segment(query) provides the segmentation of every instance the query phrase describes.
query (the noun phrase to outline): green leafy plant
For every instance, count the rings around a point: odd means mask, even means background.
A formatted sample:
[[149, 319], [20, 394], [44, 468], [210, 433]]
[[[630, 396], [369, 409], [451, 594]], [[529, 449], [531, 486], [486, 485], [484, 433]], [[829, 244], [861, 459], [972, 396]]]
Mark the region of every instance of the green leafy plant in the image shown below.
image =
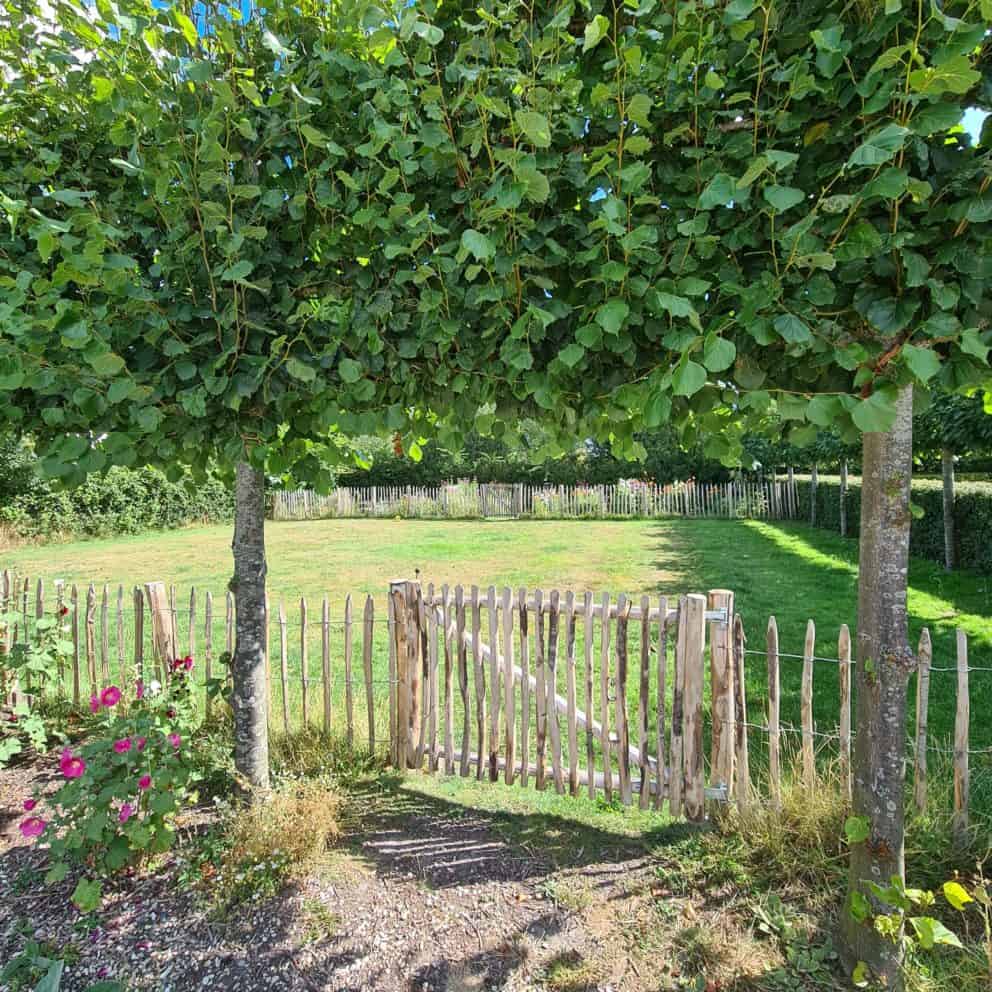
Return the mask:
[[[848, 904], [848, 911], [858, 923], [869, 925], [887, 940], [902, 945], [909, 961], [920, 954], [943, 946], [956, 948], [965, 953], [980, 953], [984, 958], [990, 979], [992, 979], [992, 898], [988, 881], [980, 869], [971, 883], [956, 878], [944, 882], [940, 892], [946, 905], [963, 915], [974, 909], [980, 917], [983, 935], [980, 950], [965, 947], [958, 935], [937, 917], [937, 896], [933, 891], [907, 887], [899, 876], [894, 876], [887, 885], [868, 883], [868, 895], [853, 893]], [[863, 988], [874, 984], [874, 978], [868, 965], [859, 961], [852, 976], [855, 985]]]
[[[29, 941], [20, 952], [10, 959], [0, 971], [0, 984], [4, 984], [11, 992], [59, 992], [66, 963], [63, 950], [61, 958], [58, 950], [36, 941]], [[102, 980], [87, 986], [83, 992], [124, 992], [124, 985], [117, 981]]]
[[[65, 705], [53, 691], [74, 646], [64, 637], [67, 628], [64, 622], [66, 608], [62, 607], [57, 615], [32, 618], [13, 611], [0, 615], [0, 641], [9, 636], [12, 641], [8, 653], [2, 655], [0, 686], [18, 687], [11, 710], [0, 726], [0, 768], [27, 747], [42, 753], [54, 738], [60, 737], [67, 710]], [[11, 633], [17, 628], [21, 635], [14, 641]]]
[[91, 698], [92, 721], [86, 741], [79, 750], [64, 748], [58, 762], [64, 784], [47, 798], [32, 797], [23, 804], [28, 815], [20, 824], [22, 835], [48, 843], [52, 863], [45, 880], [52, 882], [64, 880], [73, 865], [84, 865], [88, 873], [79, 879], [72, 900], [83, 913], [96, 908], [101, 902], [101, 877], [169, 848], [175, 839], [174, 816], [196, 796], [194, 789], [201, 775], [190, 752], [190, 736], [194, 727], [195, 699], [190, 683], [191, 657], [172, 661], [165, 686], [136, 684], [134, 697], [124, 711], [121, 690], [112, 684]]

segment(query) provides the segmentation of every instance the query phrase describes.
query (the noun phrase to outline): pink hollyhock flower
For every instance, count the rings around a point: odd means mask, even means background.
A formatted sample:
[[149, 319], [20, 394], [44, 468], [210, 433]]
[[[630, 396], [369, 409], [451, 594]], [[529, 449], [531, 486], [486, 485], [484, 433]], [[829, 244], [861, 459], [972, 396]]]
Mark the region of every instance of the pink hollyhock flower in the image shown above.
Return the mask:
[[78, 778], [82, 776], [86, 767], [86, 763], [81, 757], [73, 756], [70, 749], [66, 748], [62, 753], [60, 761], [60, 769], [63, 775], [67, 778]]
[[142, 680], [138, 680], [136, 684], [136, 698], [139, 700], [143, 699], [145, 689], [144, 684]]
[[122, 806], [119, 813], [119, 822], [126, 823], [130, 818], [134, 812], [134, 807], [126, 801]]
[[34, 816], [25, 819], [20, 823], [19, 828], [22, 835], [26, 838], [38, 838], [44, 831], [47, 823], [39, 817]]
[[98, 713], [101, 707], [101, 704], [99, 699], [96, 695], [92, 695], [89, 702], [89, 706], [92, 714]]
[[194, 666], [194, 662], [192, 656], [186, 656], [183, 660], [184, 667], [186, 671], [191, 671]]
[[121, 693], [118, 687], [111, 685], [104, 689], [100, 696], [100, 701], [103, 706], [112, 707], [118, 703], [121, 697]]
[[140, 777], [138, 782], [138, 786], [140, 790], [145, 791], [149, 789], [151, 785], [152, 780], [150, 774], [146, 774]]
[[123, 739], [120, 739], [114, 742], [113, 748], [116, 753], [125, 753], [131, 749], [132, 743], [128, 737]]
[[37, 800], [33, 798], [28, 798], [23, 803], [23, 808], [26, 812], [30, 812], [34, 810], [37, 804]]
[[177, 733], [170, 733], [167, 737], [167, 739], [172, 746], [176, 749], [178, 749], [180, 745], [181, 741], [181, 736]]
[[145, 748], [146, 742], [146, 737], [138, 737], [136, 741], [136, 747], [139, 752]]
[[166, 711], [166, 716], [170, 719], [174, 719], [176, 715], [176, 710], [171, 708]]

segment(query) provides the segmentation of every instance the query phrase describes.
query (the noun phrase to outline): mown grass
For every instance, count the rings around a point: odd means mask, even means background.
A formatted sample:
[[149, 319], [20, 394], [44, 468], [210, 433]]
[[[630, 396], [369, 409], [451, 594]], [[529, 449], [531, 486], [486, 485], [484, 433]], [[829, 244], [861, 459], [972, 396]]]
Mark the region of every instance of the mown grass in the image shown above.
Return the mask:
[[[751, 650], [763, 651], [768, 616], [777, 616], [783, 654], [801, 654], [807, 618], [817, 624], [817, 654], [836, 658], [838, 626], [846, 621], [855, 635], [858, 543], [805, 525], [739, 521], [671, 519], [658, 521], [522, 521], [518, 522], [353, 520], [270, 523], [267, 529], [270, 595], [273, 606], [271, 649], [277, 686], [274, 695], [275, 717], [281, 721], [279, 603], [287, 603], [287, 648], [292, 718], [299, 719], [299, 598], [307, 598], [311, 628], [308, 643], [311, 680], [320, 676], [320, 601], [325, 594], [330, 601], [335, 717], [343, 720], [343, 612], [345, 595], [353, 594], [353, 678], [361, 678], [361, 612], [366, 594], [374, 597], [377, 621], [384, 620], [389, 579], [419, 574], [424, 583], [505, 586], [567, 590], [624, 593], [637, 600], [644, 593], [669, 595], [720, 587], [734, 589]], [[231, 568], [229, 527], [218, 526], [122, 538], [20, 548], [0, 554], [0, 565], [22, 575], [112, 586], [161, 579], [178, 587], [180, 647], [188, 643], [184, 613], [191, 584], [198, 588], [197, 648], [203, 652], [203, 594], [210, 589], [214, 596], [213, 642], [215, 655], [224, 645], [223, 600]], [[932, 631], [935, 668], [954, 667], [956, 627], [968, 631], [971, 665], [992, 667], [992, 578], [972, 573], [946, 573], [932, 562], [913, 559], [909, 575], [910, 634], [914, 644], [924, 624]], [[936, 740], [949, 741], [954, 731], [954, 673], [933, 673], [929, 727]], [[831, 730], [837, 723], [837, 671], [823, 663], [815, 668], [814, 711], [820, 729]], [[978, 717], [992, 705], [992, 672], [974, 672], [971, 682], [973, 747], [992, 746], [992, 725]], [[782, 721], [799, 723], [800, 661], [782, 658]], [[757, 716], [766, 685], [764, 657], [750, 654], [747, 665], [753, 716]], [[387, 647], [384, 624], [376, 624], [374, 642], [374, 677], [385, 679]], [[356, 734], [365, 735], [364, 695], [355, 685]], [[631, 623], [632, 684], [638, 655], [639, 630]], [[377, 723], [385, 727], [384, 684], [377, 686]], [[311, 686], [311, 718], [320, 718], [319, 687]], [[111, 629], [111, 671], [115, 671], [116, 635]], [[134, 656], [126, 623], [125, 659]], [[577, 658], [582, 664], [582, 629], [577, 635]]]

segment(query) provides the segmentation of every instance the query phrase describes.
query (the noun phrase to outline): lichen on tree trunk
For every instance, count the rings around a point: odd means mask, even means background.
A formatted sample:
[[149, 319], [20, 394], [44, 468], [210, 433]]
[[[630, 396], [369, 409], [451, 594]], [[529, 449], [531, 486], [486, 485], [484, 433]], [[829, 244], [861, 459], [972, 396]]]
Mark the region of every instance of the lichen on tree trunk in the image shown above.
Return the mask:
[[234, 538], [232, 544], [235, 567], [233, 587], [236, 605], [236, 640], [232, 669], [235, 748], [235, 765], [241, 775], [254, 789], [267, 789], [269, 785], [267, 710], [268, 686], [265, 659], [266, 602], [265, 598], [266, 566], [264, 535], [264, 478], [262, 472], [246, 463], [238, 463], [236, 471], [236, 508]]
[[[843, 916], [844, 956], [850, 968], [863, 961], [891, 990], [902, 986], [901, 946], [877, 933], [870, 919], [859, 922], [850, 911], [853, 894], [868, 895], [866, 882], [887, 885], [892, 876], [904, 877], [904, 788], [907, 687], [916, 662], [908, 642], [906, 601], [910, 521], [910, 488], [912, 461], [912, 387], [900, 389], [896, 419], [890, 431], [864, 434], [861, 515], [856, 685], [857, 689], [855, 752], [853, 766], [853, 811], [869, 823], [869, 839], [851, 847], [848, 903]], [[891, 907], [876, 905], [875, 912], [891, 912]]]

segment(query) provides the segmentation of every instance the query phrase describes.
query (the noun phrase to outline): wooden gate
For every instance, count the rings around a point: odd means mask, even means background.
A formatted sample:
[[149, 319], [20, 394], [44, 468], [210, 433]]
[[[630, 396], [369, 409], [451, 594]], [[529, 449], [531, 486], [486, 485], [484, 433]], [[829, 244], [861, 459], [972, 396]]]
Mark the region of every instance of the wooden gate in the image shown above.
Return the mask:
[[[390, 584], [392, 697], [390, 711], [392, 758], [397, 767], [497, 780], [572, 794], [604, 795], [606, 800], [660, 809], [666, 799], [672, 816], [702, 821], [707, 798], [724, 798], [732, 785], [735, 738], [733, 593], [721, 590], [672, 598], [600, 595], [471, 587], [435, 588], [404, 580]], [[713, 788], [705, 789], [704, 730], [704, 689], [708, 625], [712, 704], [711, 708], [709, 773]]]

